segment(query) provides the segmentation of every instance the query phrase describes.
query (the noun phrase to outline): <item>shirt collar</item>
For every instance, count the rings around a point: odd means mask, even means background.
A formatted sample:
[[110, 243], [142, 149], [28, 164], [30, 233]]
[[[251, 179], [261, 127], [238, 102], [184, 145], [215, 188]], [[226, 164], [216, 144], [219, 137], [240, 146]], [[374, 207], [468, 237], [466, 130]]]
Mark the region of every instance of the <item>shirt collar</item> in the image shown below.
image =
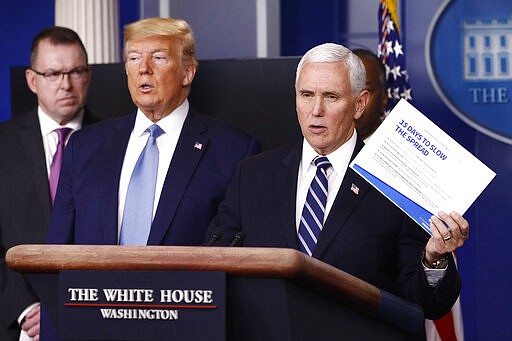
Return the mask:
[[[167, 134], [179, 134], [187, 115], [189, 108], [189, 103], [187, 98], [182, 104], [169, 114], [157, 122], [160, 128]], [[138, 137], [142, 136], [148, 127], [154, 124], [140, 109], [138, 109], [135, 124], [133, 130], [133, 134]]]
[[74, 119], [62, 126], [60, 125], [43, 111], [43, 109], [38, 105], [38, 117], [41, 129], [42, 135], [46, 136], [52, 132], [56, 129], [66, 127], [70, 128], [74, 131], [81, 129], [84, 113], [84, 109], [80, 110], [78, 114], [76, 115]]
[[[327, 155], [325, 155], [329, 160], [334, 170], [338, 174], [344, 174], [346, 169], [347, 168], [356, 145], [357, 139], [357, 134], [354, 128], [353, 134], [348, 141], [347, 141], [337, 149], [331, 153]], [[309, 167], [315, 167], [312, 163], [314, 159], [318, 154], [308, 142], [304, 137], [303, 144], [301, 166], [302, 174], [306, 174]]]

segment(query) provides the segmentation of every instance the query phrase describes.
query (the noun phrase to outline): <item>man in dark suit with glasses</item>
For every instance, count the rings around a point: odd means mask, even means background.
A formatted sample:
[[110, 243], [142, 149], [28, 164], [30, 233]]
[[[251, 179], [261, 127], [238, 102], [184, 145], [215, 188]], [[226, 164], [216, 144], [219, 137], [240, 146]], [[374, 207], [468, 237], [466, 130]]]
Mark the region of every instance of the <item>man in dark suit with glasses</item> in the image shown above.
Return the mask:
[[41, 243], [45, 241], [49, 219], [60, 169], [60, 157], [64, 147], [72, 133], [95, 120], [87, 111], [85, 107], [91, 76], [86, 50], [78, 35], [68, 28], [52, 26], [44, 29], [34, 38], [31, 49], [30, 66], [26, 71], [26, 80], [29, 88], [37, 97], [38, 106], [31, 111], [6, 122], [0, 123], [0, 307], [0, 340], [20, 340], [27, 340], [39, 338], [39, 309], [38, 298], [28, 283], [21, 275], [11, 270], [5, 264], [5, 254], [9, 248], [20, 244]]

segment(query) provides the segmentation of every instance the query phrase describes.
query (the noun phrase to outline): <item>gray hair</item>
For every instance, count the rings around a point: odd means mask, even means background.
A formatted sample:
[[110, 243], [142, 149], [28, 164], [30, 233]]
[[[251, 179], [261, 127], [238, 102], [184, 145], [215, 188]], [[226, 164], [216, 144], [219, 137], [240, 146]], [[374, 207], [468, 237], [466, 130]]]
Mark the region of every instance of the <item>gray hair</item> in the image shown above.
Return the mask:
[[357, 96], [361, 91], [365, 89], [366, 79], [366, 74], [364, 65], [358, 56], [357, 56], [349, 49], [341, 45], [332, 43], [326, 43], [314, 47], [308, 51], [305, 54], [300, 61], [297, 67], [295, 85], [296, 85], [303, 67], [307, 63], [338, 62], [344, 62], [349, 71], [349, 79], [353, 95]]

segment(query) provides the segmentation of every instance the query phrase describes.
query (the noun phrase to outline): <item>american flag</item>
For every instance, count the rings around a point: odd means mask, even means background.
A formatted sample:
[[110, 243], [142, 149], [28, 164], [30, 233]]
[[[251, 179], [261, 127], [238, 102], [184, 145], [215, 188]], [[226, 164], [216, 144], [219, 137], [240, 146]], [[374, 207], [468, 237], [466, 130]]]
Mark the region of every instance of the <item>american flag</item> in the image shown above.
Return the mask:
[[380, 41], [378, 46], [377, 55], [381, 59], [385, 66], [386, 73], [388, 102], [386, 110], [386, 116], [401, 98], [412, 101], [411, 90], [409, 83], [409, 76], [406, 69], [405, 56], [400, 37], [400, 30], [397, 12], [396, 0], [380, 0], [379, 9], [379, 33]]
[[358, 186], [353, 183], [351, 185], [351, 189], [350, 189], [353, 193], [357, 195], [359, 194], [359, 190]]
[[[379, 24], [379, 38], [380, 40], [377, 51], [377, 55], [385, 65], [387, 82], [388, 102], [385, 115], [396, 105], [401, 98], [412, 101], [411, 90], [409, 83], [409, 76], [406, 69], [405, 56], [400, 37], [400, 30], [397, 12], [397, 0], [379, 0], [379, 7], [378, 16]], [[449, 313], [440, 319], [434, 321], [430, 320], [425, 320], [426, 334], [427, 341], [460, 341], [464, 340], [463, 322], [459, 297]]]

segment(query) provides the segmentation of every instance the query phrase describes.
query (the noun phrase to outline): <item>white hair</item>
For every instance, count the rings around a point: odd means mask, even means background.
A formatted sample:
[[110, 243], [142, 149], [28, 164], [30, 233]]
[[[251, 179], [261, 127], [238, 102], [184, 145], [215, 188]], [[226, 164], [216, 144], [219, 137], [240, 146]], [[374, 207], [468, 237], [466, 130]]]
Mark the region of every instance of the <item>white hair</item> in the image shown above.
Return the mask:
[[326, 43], [314, 47], [308, 51], [305, 54], [300, 61], [297, 67], [295, 85], [296, 85], [303, 67], [307, 63], [338, 62], [344, 62], [349, 71], [349, 79], [353, 95], [357, 96], [361, 91], [365, 89], [366, 77], [366, 73], [364, 65], [358, 56], [354, 54], [351, 50], [341, 45], [332, 43]]

